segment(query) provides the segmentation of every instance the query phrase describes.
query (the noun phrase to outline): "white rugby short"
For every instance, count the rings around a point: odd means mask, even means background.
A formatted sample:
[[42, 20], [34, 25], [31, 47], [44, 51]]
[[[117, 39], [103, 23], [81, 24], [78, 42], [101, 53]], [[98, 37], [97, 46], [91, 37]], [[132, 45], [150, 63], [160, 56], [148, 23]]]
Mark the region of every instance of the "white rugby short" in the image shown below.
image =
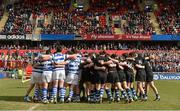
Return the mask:
[[52, 80], [65, 80], [66, 76], [65, 74], [65, 70], [55, 70], [57, 71], [53, 71], [52, 78]]
[[65, 80], [65, 83], [74, 85], [78, 85], [79, 81], [79, 75], [75, 74], [68, 74]]
[[43, 71], [42, 76], [42, 82], [48, 83], [52, 81], [52, 71]]
[[42, 73], [38, 72], [32, 72], [31, 79], [31, 83], [34, 83], [32, 84], [37, 83], [41, 83], [42, 81], [41, 77], [42, 79]]

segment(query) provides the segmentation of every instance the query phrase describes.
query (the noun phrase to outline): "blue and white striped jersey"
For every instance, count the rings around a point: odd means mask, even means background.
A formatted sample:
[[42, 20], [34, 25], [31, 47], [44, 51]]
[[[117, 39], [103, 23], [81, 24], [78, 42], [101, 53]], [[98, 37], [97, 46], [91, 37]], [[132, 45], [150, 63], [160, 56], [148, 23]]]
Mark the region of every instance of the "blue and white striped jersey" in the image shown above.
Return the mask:
[[33, 66], [32, 72], [42, 73], [43, 69], [40, 61], [40, 56], [38, 55], [36, 55], [34, 62], [33, 60], [33, 65], [37, 64], [39, 65]]
[[82, 55], [81, 54], [77, 54], [77, 59], [79, 62], [80, 65], [82, 59]]
[[[55, 63], [64, 62], [66, 58], [66, 55], [61, 53], [55, 53], [53, 56], [53, 62]], [[55, 67], [55, 65], [53, 70], [64, 70], [66, 68]]]
[[51, 59], [47, 60], [45, 60], [41, 61], [41, 64], [43, 71], [52, 71], [53, 67], [53, 66], [52, 62], [53, 64], [52, 57], [51, 55]]
[[67, 66], [67, 73], [70, 74], [79, 74], [79, 67], [80, 63], [78, 59], [78, 58], [74, 60], [73, 59], [69, 60]]

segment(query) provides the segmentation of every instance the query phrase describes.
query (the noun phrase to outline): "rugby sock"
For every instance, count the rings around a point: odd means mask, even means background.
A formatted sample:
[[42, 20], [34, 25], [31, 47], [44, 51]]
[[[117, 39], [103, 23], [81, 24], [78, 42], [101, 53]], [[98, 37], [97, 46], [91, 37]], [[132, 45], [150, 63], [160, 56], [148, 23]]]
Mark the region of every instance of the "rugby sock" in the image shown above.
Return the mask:
[[80, 98], [80, 94], [76, 94], [75, 98], [77, 99], [75, 100], [79, 100]]
[[139, 98], [142, 98], [142, 93], [140, 91], [139, 96]]
[[42, 100], [42, 89], [39, 89], [39, 91], [38, 100]]
[[111, 94], [111, 90], [110, 89], [106, 89], [106, 93], [108, 98], [112, 97]]
[[160, 96], [158, 95], [160, 94], [156, 94], [156, 97]]
[[38, 98], [39, 94], [39, 88], [36, 88], [34, 92], [34, 97], [37, 98]]
[[115, 97], [118, 98], [120, 97], [119, 90], [117, 89], [115, 89]]
[[100, 90], [100, 97], [103, 97], [104, 93], [104, 89], [102, 87]]
[[112, 97], [114, 97], [114, 95], [115, 89], [113, 88], [111, 88]]
[[146, 94], [141, 95], [143, 96], [144, 99], [146, 96]]
[[126, 89], [128, 97], [131, 98], [132, 98], [131, 90], [129, 89], [130, 88]]
[[57, 97], [57, 87], [53, 87], [52, 90], [52, 97]]
[[51, 99], [52, 97], [52, 87], [51, 89], [48, 89], [47, 94], [48, 92], [47, 96], [47, 99]]
[[59, 91], [59, 97], [62, 99], [64, 99], [66, 93], [66, 89], [64, 88], [60, 88]]
[[101, 99], [100, 98], [100, 90], [96, 90], [96, 94], [95, 95], [97, 100]]
[[137, 96], [136, 91], [134, 88], [131, 88], [131, 89], [133, 96]]
[[48, 89], [44, 88], [42, 90], [42, 100], [47, 99], [47, 90]]
[[69, 98], [72, 98], [73, 96], [73, 92], [74, 94], [73, 89], [70, 89], [69, 94]]
[[92, 99], [94, 99], [95, 93], [95, 91], [93, 90], [91, 90], [90, 97]]
[[156, 99], [160, 99], [160, 95], [158, 94], [156, 94]]
[[122, 98], [123, 97], [127, 98], [125, 97], [127, 97], [125, 90], [121, 91]]

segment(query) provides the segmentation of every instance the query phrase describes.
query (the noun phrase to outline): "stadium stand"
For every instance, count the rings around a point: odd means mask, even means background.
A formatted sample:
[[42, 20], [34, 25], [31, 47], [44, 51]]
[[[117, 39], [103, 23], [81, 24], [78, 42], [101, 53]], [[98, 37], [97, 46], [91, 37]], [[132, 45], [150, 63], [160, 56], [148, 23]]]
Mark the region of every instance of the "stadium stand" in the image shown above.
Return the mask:
[[178, 5], [177, 1], [169, 1], [166, 3], [165, 3], [161, 0], [156, 1], [158, 2], [159, 6], [159, 10], [154, 13], [156, 13], [157, 19], [159, 23], [161, 31], [165, 34], [179, 34], [180, 32], [179, 23], [180, 9]]
[[[115, 34], [115, 29], [125, 34], [153, 34], [155, 31], [150, 19], [151, 19], [149, 12], [145, 10], [140, 10], [139, 2], [134, 0], [102, 0], [104, 1], [98, 0], [90, 0], [89, 10], [88, 8], [87, 11], [79, 11], [75, 9], [70, 12], [70, 1], [62, 0], [61, 1], [57, 0], [52, 1], [50, 0], [42, 0], [38, 1], [32, 0], [26, 0], [19, 3], [15, 3], [12, 9], [9, 9], [9, 18], [6, 24], [2, 33], [7, 34], [28, 34], [33, 33], [36, 27], [40, 28], [42, 34], [78, 34], [82, 35], [87, 34]], [[179, 34], [179, 20], [178, 22], [179, 14], [179, 9], [176, 2], [167, 2], [165, 3], [161, 1], [156, 1], [159, 7], [157, 11], [154, 11], [158, 21], [161, 31], [165, 34]], [[3, 10], [0, 10], [0, 19], [3, 14]], [[119, 19], [114, 22], [114, 16]], [[50, 16], [49, 22], [46, 22]]]
[[6, 23], [2, 32], [4, 34], [28, 34], [32, 33], [33, 27], [29, 20], [29, 19], [31, 15], [32, 9], [29, 7], [28, 7], [22, 3], [20, 4], [19, 2], [18, 4], [14, 4], [14, 8], [10, 9], [9, 10], [9, 17]]
[[[70, 1], [66, 0], [27, 0], [21, 1], [14, 4], [13, 7], [8, 9], [9, 16], [4, 28], [1, 33], [3, 35], [12, 34], [19, 35], [30, 34], [34, 34], [36, 27], [41, 29], [41, 34], [74, 34], [82, 36], [86, 34], [101, 34], [110, 35], [115, 34], [114, 28], [119, 28], [122, 32], [122, 34], [142, 34], [149, 35], [153, 34], [154, 30], [150, 19], [151, 19], [149, 12], [141, 10], [136, 0], [90, 0], [89, 10], [88, 8], [87, 11], [70, 10]], [[75, 48], [79, 50], [129, 50], [129, 49], [137, 51], [140, 50], [153, 50], [148, 52], [150, 54], [154, 54], [157, 58], [153, 63], [155, 66], [154, 71], [179, 71], [179, 52], [175, 50], [178, 50], [178, 46], [172, 42], [167, 44], [166, 41], [164, 44], [151, 42], [142, 42], [138, 43], [134, 42], [118, 42], [110, 41], [102, 42], [98, 41], [94, 42], [89, 41], [73, 42], [64, 42], [54, 43], [54, 42], [46, 44], [49, 48], [54, 49], [57, 44], [61, 44], [64, 49], [68, 49]], [[161, 34], [179, 34], [180, 30], [179, 29], [179, 7], [175, 4], [178, 4], [176, 0], [172, 2], [164, 2], [161, 0], [155, 0], [158, 5], [158, 9], [154, 11], [161, 30], [163, 33]], [[28, 50], [37, 49], [39, 50], [42, 46], [38, 43], [40, 45], [30, 44], [24, 42], [20, 44], [16, 45], [12, 42], [7, 42], [3, 41], [1, 44], [1, 49], [8, 50], [14, 49], [23, 50], [23, 49]], [[4, 13], [4, 10], [0, 8], [0, 21]], [[163, 50], [163, 53], [159, 52], [159, 50]], [[169, 50], [173, 50], [171, 53]], [[51, 19], [47, 18], [51, 17]]]
[[[12, 50], [14, 49], [18, 51], [19, 50], [27, 50], [25, 54], [24, 52], [18, 53], [13, 55], [14, 57], [19, 55], [25, 59], [23, 60], [30, 58], [26, 56], [31, 56], [32, 54], [32, 52], [28, 50], [35, 50], [33, 49], [40, 50], [41, 47], [48, 47], [53, 50], [56, 49], [54, 48], [60, 44], [61, 44], [61, 46], [64, 50], [68, 50], [74, 48], [78, 50], [122, 50], [120, 51], [128, 50], [141, 51], [145, 54], [151, 55], [155, 57], [154, 61], [151, 61], [151, 62], [153, 66], [153, 71], [158, 72], [179, 72], [180, 70], [180, 51], [178, 50], [178, 46], [173, 42], [167, 44], [167, 42], [160, 42], [156, 43], [152, 42], [143, 42], [140, 44], [132, 42], [98, 42], [78, 41], [80, 42], [64, 41], [54, 42], [48, 41], [50, 42], [44, 42], [44, 44], [43, 45], [39, 44], [38, 46], [34, 46], [34, 44], [29, 45], [31, 44], [25, 45], [28, 44], [24, 42], [24, 45], [23, 43], [20, 45], [13, 45], [13, 43], [2, 43], [1, 46], [1, 50]], [[1, 57], [5, 55], [1, 53]]]

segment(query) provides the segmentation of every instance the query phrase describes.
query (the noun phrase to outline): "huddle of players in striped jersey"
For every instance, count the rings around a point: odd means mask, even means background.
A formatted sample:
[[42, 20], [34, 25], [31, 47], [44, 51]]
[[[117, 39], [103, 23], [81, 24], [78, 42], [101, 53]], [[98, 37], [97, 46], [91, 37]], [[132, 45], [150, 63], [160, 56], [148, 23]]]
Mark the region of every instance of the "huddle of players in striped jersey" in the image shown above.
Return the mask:
[[[33, 68], [33, 72], [31, 78], [31, 84], [24, 98], [25, 101], [29, 102], [32, 100], [28, 97], [31, 91], [35, 86], [35, 89], [33, 99], [34, 102], [41, 102], [45, 104], [49, 103], [55, 103], [59, 102], [61, 103], [68, 102], [81, 102], [81, 95], [87, 102], [92, 103], [103, 103], [104, 92], [106, 92], [107, 98], [110, 103], [114, 101], [119, 102], [122, 100], [128, 103], [135, 101], [139, 99], [143, 101], [147, 101], [148, 95], [149, 86], [151, 87], [156, 95], [155, 100], [160, 100], [160, 96], [154, 84], [153, 79], [153, 73], [151, 68], [150, 61], [154, 58], [151, 56], [147, 56], [143, 57], [142, 54], [133, 53], [125, 54], [121, 56], [114, 54], [110, 55], [102, 51], [98, 54], [92, 53], [87, 53], [79, 54], [76, 50], [72, 49], [65, 54], [61, 53], [63, 51], [58, 47], [55, 53], [53, 55], [50, 50], [46, 50], [46, 52], [38, 54], [34, 59]], [[135, 91], [134, 82], [135, 80], [137, 83], [137, 88]], [[66, 92], [69, 94], [66, 97]], [[69, 91], [66, 90], [69, 89]], [[83, 92], [83, 94], [80, 93]]]

